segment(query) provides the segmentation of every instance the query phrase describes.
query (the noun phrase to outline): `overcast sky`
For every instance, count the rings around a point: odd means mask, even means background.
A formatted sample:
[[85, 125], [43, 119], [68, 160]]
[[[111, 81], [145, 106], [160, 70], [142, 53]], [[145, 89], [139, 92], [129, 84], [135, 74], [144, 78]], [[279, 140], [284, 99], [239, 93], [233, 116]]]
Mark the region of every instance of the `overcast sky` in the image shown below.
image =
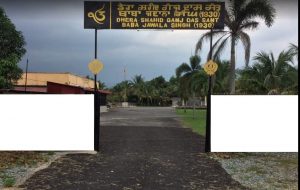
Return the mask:
[[[27, 52], [20, 64], [21, 68], [25, 69], [26, 58], [29, 57], [29, 71], [42, 72], [70, 72], [79, 75], [85, 76], [91, 74], [87, 66], [94, 56], [94, 30], [83, 29], [83, 0], [48, 1], [38, 0], [0, 0], [0, 6], [4, 8], [8, 16], [16, 26], [17, 30], [22, 31], [27, 44], [26, 46]], [[130, 80], [134, 75], [141, 74], [147, 80], [157, 76], [162, 75], [168, 80], [171, 76], [175, 74], [175, 68], [179, 66], [182, 62], [188, 62], [189, 58], [194, 51], [195, 44], [205, 30], [162, 31], [112, 30], [102, 30], [98, 32], [98, 57], [104, 64], [104, 68], [98, 77], [109, 86], [113, 85], [124, 80], [124, 76], [123, 72], [125, 65], [127, 69], [127, 79]], [[290, 43], [298, 44], [298, 0], [289, 0], [279, 1], [271, 0], [274, 5], [277, 12], [275, 22], [272, 27], [267, 28], [262, 21], [257, 30], [248, 32], [251, 38], [252, 45], [251, 50], [251, 57], [261, 50], [268, 52], [272, 51], [277, 56], [280, 51], [287, 49]], [[244, 57], [242, 45], [237, 45], [237, 67], [244, 67]], [[209, 46], [205, 44], [203, 52], [200, 54], [204, 64]], [[229, 47], [223, 54], [222, 59], [229, 59]]]

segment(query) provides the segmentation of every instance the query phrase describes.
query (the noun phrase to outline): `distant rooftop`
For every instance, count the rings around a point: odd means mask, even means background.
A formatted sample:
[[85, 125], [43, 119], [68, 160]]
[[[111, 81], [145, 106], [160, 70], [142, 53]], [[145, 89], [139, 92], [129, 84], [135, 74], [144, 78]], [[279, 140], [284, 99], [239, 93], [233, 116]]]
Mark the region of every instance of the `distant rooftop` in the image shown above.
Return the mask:
[[[47, 82], [51, 82], [68, 85], [76, 86], [84, 88], [88, 88], [93, 89], [94, 87], [94, 81], [85, 77], [76, 75], [68, 72], [28, 72], [27, 75], [27, 86], [46, 86]], [[25, 86], [25, 83], [26, 73], [23, 73], [22, 78], [17, 81], [17, 86]], [[98, 82], [97, 85], [99, 86]]]

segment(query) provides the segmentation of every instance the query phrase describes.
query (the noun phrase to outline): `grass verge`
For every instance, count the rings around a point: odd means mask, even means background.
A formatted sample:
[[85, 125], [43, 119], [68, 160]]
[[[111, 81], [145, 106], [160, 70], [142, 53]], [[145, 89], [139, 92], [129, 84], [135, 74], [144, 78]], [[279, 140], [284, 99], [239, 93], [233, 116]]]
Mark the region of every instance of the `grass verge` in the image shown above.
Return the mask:
[[48, 157], [44, 154], [46, 153], [39, 152], [29, 151], [2, 151], [4, 152], [0, 152], [0, 170], [16, 166], [23, 166], [34, 165], [38, 162], [46, 162], [48, 161]]
[[206, 120], [206, 110], [202, 110], [196, 109], [194, 115], [193, 113], [193, 109], [186, 109], [186, 111], [185, 113], [184, 109], [176, 109], [176, 113], [181, 116], [183, 121], [183, 125], [190, 128], [195, 132], [203, 136], [205, 136]]

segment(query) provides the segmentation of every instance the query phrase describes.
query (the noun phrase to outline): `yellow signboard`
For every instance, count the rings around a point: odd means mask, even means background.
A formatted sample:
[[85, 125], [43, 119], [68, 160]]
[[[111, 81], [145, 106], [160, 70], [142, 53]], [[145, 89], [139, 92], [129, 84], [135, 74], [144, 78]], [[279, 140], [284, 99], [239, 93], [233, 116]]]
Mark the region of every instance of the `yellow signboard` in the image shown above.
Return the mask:
[[204, 71], [210, 76], [214, 75], [218, 68], [217, 62], [216, 64], [214, 61], [210, 60], [204, 65]]
[[96, 59], [95, 59], [89, 63], [88, 67], [91, 72], [95, 75], [96, 75], [102, 70], [104, 65], [103, 64], [100, 60]]

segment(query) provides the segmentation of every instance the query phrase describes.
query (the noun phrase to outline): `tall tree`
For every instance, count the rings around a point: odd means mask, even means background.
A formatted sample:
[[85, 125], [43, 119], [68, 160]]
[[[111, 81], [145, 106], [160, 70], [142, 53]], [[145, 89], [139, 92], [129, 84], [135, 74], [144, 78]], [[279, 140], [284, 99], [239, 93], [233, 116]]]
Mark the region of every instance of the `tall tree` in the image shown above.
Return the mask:
[[4, 9], [0, 7], [0, 88], [11, 88], [14, 82], [20, 78], [22, 74], [22, 70], [17, 65], [26, 51], [24, 47], [25, 45], [25, 41], [23, 36], [21, 32], [16, 30], [14, 25], [5, 13]]
[[[225, 11], [225, 18], [224, 23], [228, 30], [226, 31], [213, 31], [212, 33], [213, 37], [219, 37], [216, 41], [213, 46], [213, 58], [218, 58], [229, 41], [231, 45], [230, 52], [230, 67], [228, 80], [229, 90], [230, 94], [235, 94], [235, 67], [236, 63], [235, 56], [235, 48], [238, 41], [241, 41], [244, 47], [245, 53], [245, 63], [247, 68], [249, 62], [251, 43], [249, 35], [244, 31], [258, 28], [259, 22], [254, 19], [258, 18], [262, 18], [265, 22], [265, 24], [269, 27], [273, 24], [275, 16], [275, 10], [271, 4], [269, 0], [230, 0], [228, 6]], [[198, 53], [202, 48], [204, 40], [210, 39], [211, 32], [207, 32], [201, 36], [198, 42], [197, 41], [195, 52]]]
[[190, 92], [195, 98], [195, 93], [194, 89], [191, 88], [191, 80], [193, 76], [194, 75], [201, 70], [201, 64], [200, 66], [201, 59], [199, 56], [195, 55], [190, 57], [190, 65], [186, 63], [182, 63], [176, 70], [176, 76], [181, 79], [180, 80], [179, 85], [180, 85], [179, 89], [181, 92], [181, 97], [185, 102], [188, 100]]

